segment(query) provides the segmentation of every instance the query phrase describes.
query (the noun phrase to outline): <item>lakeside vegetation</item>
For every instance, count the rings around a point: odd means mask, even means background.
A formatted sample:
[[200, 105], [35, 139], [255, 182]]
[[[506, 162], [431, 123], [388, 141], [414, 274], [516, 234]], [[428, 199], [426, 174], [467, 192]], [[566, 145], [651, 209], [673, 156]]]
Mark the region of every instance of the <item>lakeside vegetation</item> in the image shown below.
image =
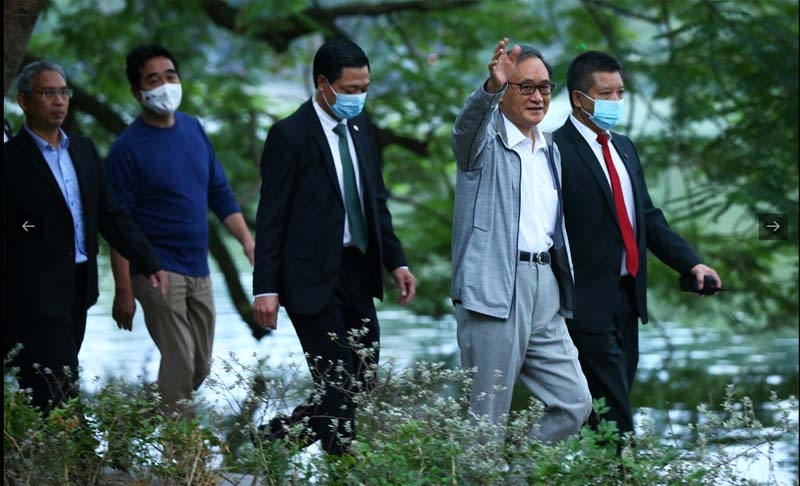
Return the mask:
[[[776, 444], [798, 435], [797, 398], [772, 396], [767, 404], [757, 404], [730, 385], [719, 391], [721, 401], [697, 407], [695, 423], [688, 425], [689, 434], [656, 425], [647, 414], [635, 437], [627, 437], [618, 456], [616, 430], [610, 423], [594, 432], [585, 427], [580, 435], [555, 446], [529, 441], [525, 434], [541, 415], [541, 404], [533, 399], [523, 408], [512, 413], [506, 429], [467, 419], [465, 394], [471, 384], [467, 371], [449, 369], [442, 363], [420, 363], [404, 370], [378, 369], [379, 384], [372, 392], [358, 394], [357, 437], [350, 454], [340, 458], [301, 450], [290, 440], [303, 432], [303, 424], [294, 425], [287, 440], [250, 442], [255, 424], [296, 403], [308, 392], [308, 383], [297, 377], [297, 369], [270, 368], [262, 359], [257, 367], [242, 365], [233, 357], [224, 366], [238, 377], [226, 384], [212, 379], [206, 384], [219, 396], [224, 406], [196, 403], [197, 417], [192, 420], [163, 415], [156, 409], [157, 398], [149, 386], [117, 379], [103, 385], [97, 393], [69, 402], [43, 420], [25, 403], [27, 395], [4, 382], [4, 484], [93, 485], [218, 485], [225, 478], [231, 484], [255, 478], [267, 485], [462, 485], [661, 485], [780, 484], [774, 479], [759, 483], [741, 476], [741, 465], [750, 462], [766, 463], [774, 478]], [[773, 419], [767, 425], [756, 418], [756, 407], [767, 406]]]

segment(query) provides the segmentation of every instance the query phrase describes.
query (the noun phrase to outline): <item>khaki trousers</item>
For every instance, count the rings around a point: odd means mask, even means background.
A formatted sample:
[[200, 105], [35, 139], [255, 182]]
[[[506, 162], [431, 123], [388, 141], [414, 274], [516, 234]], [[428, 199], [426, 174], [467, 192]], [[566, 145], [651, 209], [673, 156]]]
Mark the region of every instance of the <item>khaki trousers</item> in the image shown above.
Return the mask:
[[151, 287], [149, 280], [141, 274], [132, 278], [134, 295], [141, 305], [148, 331], [159, 350], [161, 356], [157, 384], [164, 406], [173, 407], [178, 401], [191, 399], [193, 391], [198, 389], [210, 372], [215, 322], [215, 310], [210, 277], [191, 277], [168, 271], [170, 287], [166, 298], [162, 298], [158, 288]]

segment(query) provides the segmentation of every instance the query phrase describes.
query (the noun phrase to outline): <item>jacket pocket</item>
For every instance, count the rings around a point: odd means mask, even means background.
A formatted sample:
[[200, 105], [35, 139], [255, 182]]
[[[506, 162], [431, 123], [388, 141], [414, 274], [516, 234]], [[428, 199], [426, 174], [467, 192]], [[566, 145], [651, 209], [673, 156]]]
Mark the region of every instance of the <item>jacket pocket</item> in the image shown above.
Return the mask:
[[487, 232], [491, 230], [494, 214], [494, 193], [496, 189], [482, 175], [477, 182], [478, 186], [475, 195], [473, 214], [473, 228]]

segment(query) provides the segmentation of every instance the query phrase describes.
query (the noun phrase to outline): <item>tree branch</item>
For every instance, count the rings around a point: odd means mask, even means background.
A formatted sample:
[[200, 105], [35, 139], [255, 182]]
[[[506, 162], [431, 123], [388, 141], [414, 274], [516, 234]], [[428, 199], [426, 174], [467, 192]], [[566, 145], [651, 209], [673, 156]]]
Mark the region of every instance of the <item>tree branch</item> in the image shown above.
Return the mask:
[[270, 332], [257, 324], [253, 317], [253, 313], [249, 298], [243, 288], [240, 281], [237, 267], [228, 249], [224, 244], [220, 233], [221, 231], [219, 225], [209, 222], [209, 251], [213, 256], [217, 262], [223, 275], [232, 302], [240, 316], [249, 327], [254, 338], [259, 340]]
[[97, 97], [89, 94], [85, 89], [71, 81], [69, 81], [70, 86], [73, 90], [73, 97], [70, 101], [72, 111], [79, 111], [89, 115], [104, 129], [117, 136], [121, 134], [128, 125], [123, 118], [106, 103], [102, 101]]
[[[299, 14], [291, 14], [285, 17], [277, 17], [263, 25], [243, 24], [238, 21], [240, 9], [232, 7], [224, 0], [206, 0], [202, 2], [202, 7], [214, 24], [230, 30], [238, 34], [250, 35], [265, 42], [278, 52], [285, 52], [292, 40], [316, 32], [340, 32], [333, 23], [334, 18], [327, 15], [320, 15], [324, 10], [317, 8], [308, 9]], [[308, 21], [313, 19], [313, 23]]]
[[4, 0], [4, 16], [3, 20], [4, 42], [3, 54], [4, 60], [4, 71], [3, 75], [4, 85], [4, 97], [7, 93], [17, 74], [23, 59], [32, 33], [40, 12], [48, 5], [48, 0]]
[[297, 38], [317, 32], [322, 32], [328, 35], [336, 34], [344, 35], [334, 23], [337, 18], [347, 16], [379, 16], [399, 12], [426, 12], [447, 10], [475, 5], [478, 0], [411, 0], [381, 4], [365, 4], [356, 2], [329, 7], [311, 7], [300, 12], [281, 17], [275, 17], [269, 21], [259, 23], [259, 25], [243, 24], [238, 21], [240, 10], [231, 6], [224, 0], [203, 0], [202, 7], [213, 23], [219, 26], [240, 34], [248, 33], [265, 42], [279, 52], [285, 52], [292, 41]]
[[381, 128], [371, 121], [370, 121], [379, 148], [382, 152], [388, 146], [394, 144], [398, 145], [421, 157], [425, 157], [429, 156], [428, 141], [422, 141], [406, 136], [400, 135], [393, 131]]
[[597, 7], [610, 10], [616, 15], [642, 20], [650, 23], [657, 24], [661, 23], [662, 19], [657, 16], [650, 16], [621, 7], [614, 2], [601, 0], [589, 0], [586, 4], [586, 6], [593, 5]]

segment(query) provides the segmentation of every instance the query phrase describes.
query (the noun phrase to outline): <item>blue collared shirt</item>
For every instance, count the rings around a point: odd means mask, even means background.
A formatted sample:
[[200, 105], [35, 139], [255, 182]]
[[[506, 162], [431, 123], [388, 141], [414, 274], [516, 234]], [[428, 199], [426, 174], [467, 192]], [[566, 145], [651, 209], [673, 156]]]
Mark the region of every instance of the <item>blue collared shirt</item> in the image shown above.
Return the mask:
[[55, 148], [34, 133], [25, 125], [26, 129], [40, 150], [56, 180], [72, 215], [75, 239], [75, 263], [82, 263], [88, 261], [88, 254], [86, 250], [86, 244], [84, 218], [84, 212], [77, 175], [69, 151], [69, 140], [65, 132], [59, 128], [60, 136], [59, 146]]

